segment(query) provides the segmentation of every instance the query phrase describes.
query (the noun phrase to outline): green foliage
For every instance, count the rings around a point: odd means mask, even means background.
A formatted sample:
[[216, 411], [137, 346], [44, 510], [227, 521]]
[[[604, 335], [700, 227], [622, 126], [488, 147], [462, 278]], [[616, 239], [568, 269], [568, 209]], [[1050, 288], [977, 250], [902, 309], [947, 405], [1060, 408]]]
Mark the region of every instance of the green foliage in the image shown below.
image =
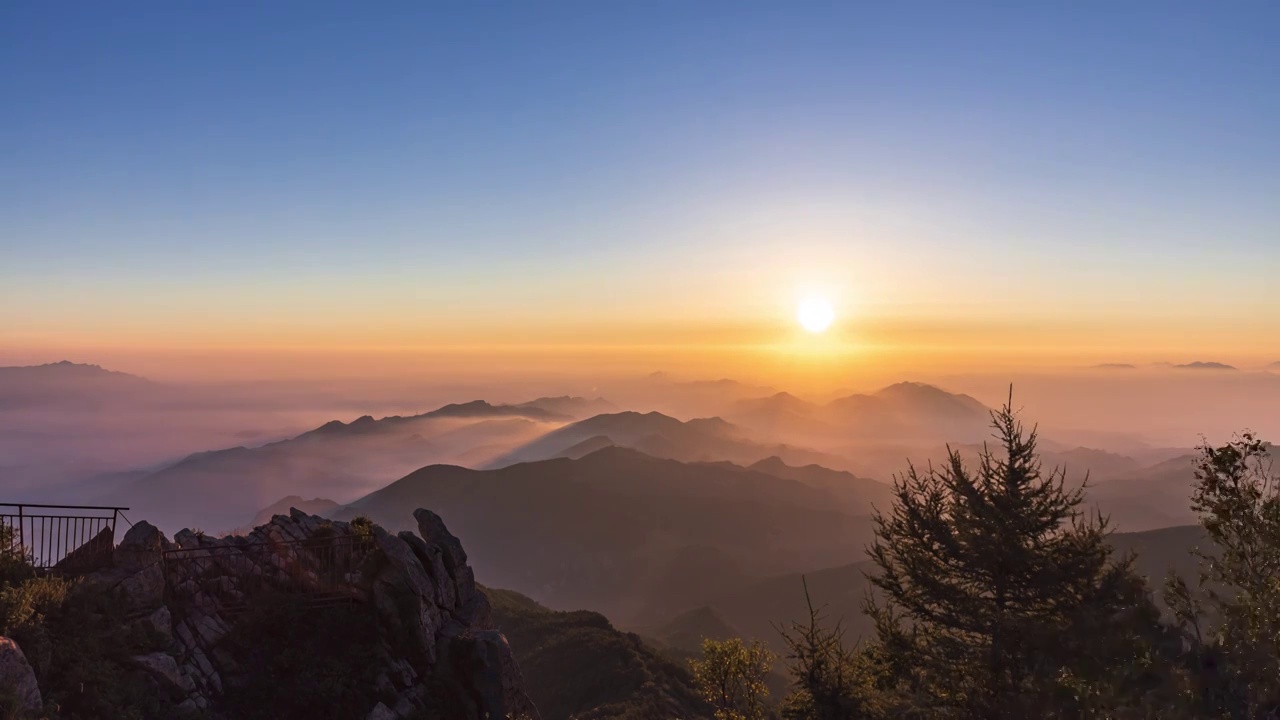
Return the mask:
[[349, 527], [351, 532], [356, 535], [363, 536], [368, 536], [373, 534], [373, 530], [374, 524], [368, 516], [364, 515], [358, 515], [349, 522]]
[[769, 692], [765, 683], [775, 657], [757, 640], [746, 646], [739, 637], [725, 640], [704, 639], [702, 646], [702, 658], [690, 660], [690, 668], [704, 698], [715, 710], [715, 720], [761, 720], [765, 715]]
[[876, 515], [876, 539], [870, 551], [878, 572], [870, 578], [881, 597], [868, 596], [867, 611], [875, 621], [884, 659], [894, 678], [894, 702], [934, 717], [985, 718], [1059, 717], [1106, 717], [1105, 708], [1135, 702], [1129, 695], [1145, 690], [1144, 678], [1130, 678], [1159, 630], [1158, 617], [1142, 583], [1131, 573], [1132, 558], [1111, 559], [1106, 519], [1082, 516], [1083, 488], [1067, 489], [1063, 471], [1043, 473], [1036, 449], [1036, 431], [1025, 431], [1009, 404], [992, 416], [999, 453], [985, 447], [975, 472], [953, 450], [945, 466], [922, 472], [913, 467], [895, 483], [895, 505], [890, 513]]
[[35, 571], [26, 557], [25, 550], [17, 542], [15, 526], [0, 522], [0, 586], [17, 583], [35, 576]]
[[155, 633], [130, 622], [118, 604], [102, 594], [77, 592], [72, 581], [44, 576], [6, 587], [0, 592], [7, 632], [20, 646], [35, 670], [49, 717], [67, 720], [109, 717], [142, 720], [183, 717], [175, 708], [180, 699], [158, 690], [154, 682], [131, 662], [130, 657], [163, 649], [163, 642]]
[[789, 720], [853, 720], [880, 716], [884, 712], [886, 668], [877, 649], [851, 650], [845, 645], [843, 624], [838, 622], [831, 628], [826, 627], [822, 610], [813, 606], [806, 581], [802, 580], [809, 613], [806, 622], [793, 622], [790, 628], [778, 628], [787, 649], [788, 672], [791, 676], [792, 690], [784, 702], [782, 715]]
[[1197, 593], [1181, 578], [1171, 578], [1166, 587], [1165, 599], [1178, 621], [1188, 652], [1188, 664], [1194, 683], [1197, 711], [1207, 716], [1247, 719], [1269, 717], [1280, 709], [1280, 479], [1273, 474], [1269, 446], [1249, 432], [1220, 447], [1201, 446], [1196, 469], [1197, 484], [1191, 503], [1214, 545], [1212, 552], [1197, 552], [1202, 566]]
[[14, 584], [6, 584], [0, 588], [0, 634], [9, 635], [25, 627], [43, 625], [45, 617], [63, 607], [72, 588], [72, 581], [57, 577], [47, 576], [33, 578]]
[[263, 597], [236, 625], [226, 640], [226, 648], [243, 666], [240, 684], [227, 689], [220, 710], [230, 717], [252, 720], [330, 717], [362, 717], [378, 700], [375, 689], [376, 674], [377, 630], [371, 607], [360, 605], [344, 605], [320, 609], [303, 607], [296, 599]]

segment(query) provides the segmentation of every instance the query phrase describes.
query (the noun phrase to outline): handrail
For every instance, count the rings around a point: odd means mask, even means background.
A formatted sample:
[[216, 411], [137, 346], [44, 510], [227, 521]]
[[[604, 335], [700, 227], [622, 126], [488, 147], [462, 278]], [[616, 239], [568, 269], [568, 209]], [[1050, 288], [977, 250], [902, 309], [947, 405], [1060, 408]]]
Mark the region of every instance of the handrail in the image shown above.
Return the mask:
[[[0, 551], [20, 556], [36, 570], [75, 573], [87, 571], [111, 564], [117, 524], [123, 510], [130, 509], [119, 507], [14, 503], [0, 503], [0, 525], [7, 530]], [[34, 508], [46, 511], [38, 514], [28, 513]], [[67, 511], [55, 515], [47, 511]]]
[[348, 579], [349, 574], [357, 572], [377, 546], [373, 535], [347, 533], [286, 540], [265, 538], [233, 543], [168, 548], [161, 552], [165, 582], [165, 593], [172, 607], [200, 606], [210, 603], [219, 608], [233, 612], [244, 609], [248, 597], [266, 591], [300, 597], [305, 605], [317, 607], [352, 600], [357, 592]]
[[132, 508], [126, 507], [98, 506], [70, 505], [56, 505], [29, 503], [8, 503], [0, 502], [0, 507], [34, 507], [60, 509], [76, 509], [99, 510], [129, 510]]

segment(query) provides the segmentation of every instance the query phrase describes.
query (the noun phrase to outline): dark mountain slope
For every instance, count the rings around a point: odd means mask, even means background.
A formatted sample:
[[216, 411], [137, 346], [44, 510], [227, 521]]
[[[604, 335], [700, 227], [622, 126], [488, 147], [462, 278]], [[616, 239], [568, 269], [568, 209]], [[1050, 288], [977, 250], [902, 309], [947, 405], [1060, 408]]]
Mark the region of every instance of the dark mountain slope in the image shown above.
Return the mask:
[[706, 639], [721, 640], [741, 636], [742, 632], [729, 624], [713, 607], [701, 606], [680, 614], [666, 623], [649, 631], [645, 634], [652, 637], [664, 646], [689, 653], [700, 654], [702, 641]]
[[560, 457], [572, 459], [578, 459], [599, 450], [617, 445], [608, 436], [598, 435], [587, 439], [559, 453], [556, 457]]
[[555, 608], [590, 607], [625, 622], [661, 609], [683, 609], [693, 600], [750, 578], [796, 569], [828, 566], [859, 557], [870, 535], [868, 520], [840, 512], [831, 493], [801, 483], [757, 472], [654, 458], [629, 449], [612, 446], [578, 459], [556, 459], [482, 471], [446, 466], [426, 467], [339, 510], [337, 518], [364, 514], [397, 530], [406, 506], [433, 507], [468, 541], [469, 553], [478, 572], [490, 582], [524, 591]]
[[893, 495], [891, 484], [856, 476], [848, 472], [834, 470], [814, 464], [798, 467], [789, 466], [780, 458], [773, 456], [750, 465], [748, 469], [804, 483], [809, 486], [827, 491], [840, 500], [842, 508], [847, 512], [860, 515], [870, 515], [875, 508], [887, 509], [891, 507]]
[[[706, 602], [727, 624], [741, 631], [743, 636], [761, 639], [779, 650], [780, 642], [775, 628], [778, 624], [807, 618], [804, 590], [806, 583], [815, 606], [823, 606], [830, 622], [844, 621], [850, 643], [873, 631], [871, 623], [862, 612], [862, 604], [871, 585], [865, 576], [876, 568], [869, 560], [806, 573], [791, 573], [750, 583]], [[1197, 525], [1166, 528], [1143, 532], [1112, 534], [1111, 543], [1117, 553], [1133, 552], [1136, 556], [1135, 568], [1158, 598], [1165, 577], [1172, 571], [1193, 582], [1197, 574], [1197, 563], [1190, 550], [1205, 543], [1204, 531]]]
[[616, 630], [603, 615], [590, 611], [555, 612], [514, 591], [484, 589], [492, 607], [494, 622], [506, 637], [519, 664], [529, 695], [545, 720], [657, 720], [710, 718], [711, 710], [701, 699], [686, 668], [668, 660], [644, 644], [638, 636]]

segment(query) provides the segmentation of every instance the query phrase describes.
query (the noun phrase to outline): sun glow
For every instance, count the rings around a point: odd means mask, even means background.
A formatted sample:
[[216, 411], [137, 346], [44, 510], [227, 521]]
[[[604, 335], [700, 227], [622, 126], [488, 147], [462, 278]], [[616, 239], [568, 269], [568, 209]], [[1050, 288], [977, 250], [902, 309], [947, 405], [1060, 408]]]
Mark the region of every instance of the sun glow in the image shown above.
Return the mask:
[[835, 314], [832, 305], [826, 299], [812, 294], [802, 299], [797, 306], [796, 317], [801, 326], [806, 330], [812, 333], [821, 333], [828, 329], [834, 320]]

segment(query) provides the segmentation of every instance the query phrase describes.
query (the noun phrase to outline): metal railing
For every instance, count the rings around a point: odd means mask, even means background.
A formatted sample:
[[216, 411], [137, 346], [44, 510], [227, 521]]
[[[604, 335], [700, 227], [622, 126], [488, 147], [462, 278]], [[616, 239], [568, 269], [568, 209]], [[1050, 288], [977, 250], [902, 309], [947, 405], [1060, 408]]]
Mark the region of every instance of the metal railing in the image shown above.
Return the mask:
[[170, 601], [182, 607], [235, 612], [244, 609], [254, 596], [266, 593], [298, 596], [309, 605], [318, 606], [354, 601], [360, 598], [359, 579], [364, 565], [376, 546], [371, 535], [347, 534], [323, 536], [291, 541], [224, 541], [217, 545], [166, 550], [163, 555], [166, 597]]
[[117, 522], [121, 512], [130, 508], [116, 507], [0, 503], [0, 552], [22, 557], [36, 569], [64, 572], [85, 572], [111, 564]]

